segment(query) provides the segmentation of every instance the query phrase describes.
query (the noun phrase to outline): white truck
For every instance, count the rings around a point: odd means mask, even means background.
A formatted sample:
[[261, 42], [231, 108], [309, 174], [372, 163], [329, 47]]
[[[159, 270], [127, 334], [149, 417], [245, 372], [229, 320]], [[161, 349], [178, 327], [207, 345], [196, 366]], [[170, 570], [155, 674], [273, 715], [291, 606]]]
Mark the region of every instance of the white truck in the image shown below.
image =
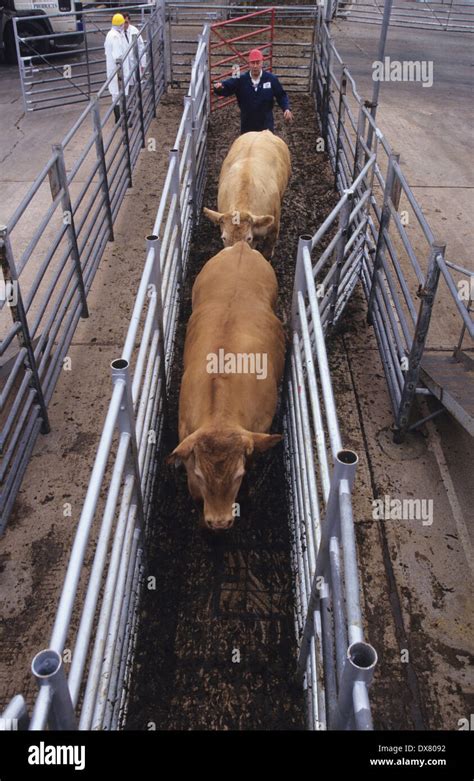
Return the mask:
[[[75, 0], [0, 0], [0, 52], [3, 56], [4, 61], [10, 64], [16, 63], [17, 59], [13, 23], [12, 19], [16, 17], [20, 19], [17, 26], [21, 37], [48, 35], [52, 38], [34, 41], [34, 48], [40, 54], [46, 54], [52, 50], [68, 48], [82, 42], [82, 3]], [[27, 55], [33, 52], [25, 43], [20, 51]]]

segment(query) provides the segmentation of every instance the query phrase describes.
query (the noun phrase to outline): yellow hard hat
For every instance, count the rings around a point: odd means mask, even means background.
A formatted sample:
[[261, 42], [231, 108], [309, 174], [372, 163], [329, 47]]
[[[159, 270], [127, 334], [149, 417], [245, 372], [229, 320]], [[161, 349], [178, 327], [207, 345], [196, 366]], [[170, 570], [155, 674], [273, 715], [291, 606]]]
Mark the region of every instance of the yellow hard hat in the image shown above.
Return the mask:
[[112, 26], [120, 26], [124, 24], [125, 20], [122, 14], [118, 13], [116, 13], [112, 18]]

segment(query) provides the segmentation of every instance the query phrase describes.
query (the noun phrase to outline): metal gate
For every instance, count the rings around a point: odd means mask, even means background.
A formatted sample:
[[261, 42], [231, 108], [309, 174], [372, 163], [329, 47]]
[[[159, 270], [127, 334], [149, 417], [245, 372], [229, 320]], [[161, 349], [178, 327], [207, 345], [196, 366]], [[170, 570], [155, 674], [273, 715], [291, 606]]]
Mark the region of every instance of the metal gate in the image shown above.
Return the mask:
[[[148, 73], [143, 80], [146, 87], [150, 79], [150, 51], [158, 59], [162, 45], [164, 26], [164, 1], [156, 5], [136, 4], [102, 9], [87, 8], [75, 13], [60, 13], [38, 16], [24, 16], [13, 19], [15, 39], [21, 86], [25, 110], [29, 112], [89, 101], [106, 80], [104, 45], [105, 37], [111, 26], [110, 21], [113, 13], [128, 10], [132, 16], [134, 24], [140, 28], [140, 36], [148, 52]], [[48, 32], [60, 24], [71, 31]], [[29, 23], [35, 23], [35, 34], [31, 34]]]
[[[273, 66], [273, 49], [275, 18], [275, 9], [271, 8], [264, 11], [258, 11], [235, 18], [211, 24], [211, 36], [209, 56], [209, 67], [211, 83], [240, 75], [240, 68], [248, 68], [248, 56], [251, 49], [259, 47], [264, 57], [263, 63], [266, 70], [271, 71]], [[218, 109], [236, 101], [235, 97], [228, 98], [215, 96], [211, 88], [211, 111]]]
[[[296, 631], [299, 647], [297, 673], [306, 690], [307, 720], [310, 729], [373, 729], [368, 693], [377, 660], [376, 650], [364, 641], [351, 495], [358, 458], [356, 453], [343, 447], [326, 351], [325, 334], [336, 325], [360, 272], [362, 258], [365, 195], [354, 204], [356, 193], [369, 179], [375, 163], [374, 153], [314, 236], [302, 236], [299, 241], [292, 306], [292, 336], [285, 387], [286, 401], [284, 424], [285, 428], [286, 466], [292, 501], [293, 565], [296, 589]], [[311, 260], [323, 239], [332, 234], [327, 248]]]
[[[354, 203], [364, 199], [365, 203], [358, 216], [364, 237], [361, 247], [360, 278], [368, 303], [368, 318], [374, 329], [388, 386], [395, 421], [394, 436], [398, 442], [411, 430], [422, 424], [426, 418], [411, 419], [416, 397], [436, 395], [466, 429], [474, 434], [474, 378], [463, 344], [466, 337], [474, 338], [474, 324], [472, 316], [472, 297], [461, 296], [452, 272], [473, 279], [472, 272], [446, 260], [444, 244], [435, 237], [400, 166], [399, 157], [378, 127], [373, 116], [374, 107], [359, 95], [355, 81], [339, 54], [330, 35], [330, 3], [325, 10], [320, 9], [315, 48], [313, 89], [326, 146], [334, 171], [336, 189], [342, 193], [349, 188], [372, 155], [377, 155], [368, 186], [355, 188]], [[431, 357], [426, 354], [431, 319], [436, 308], [436, 295], [440, 278], [444, 278], [451, 297], [452, 316], [459, 318], [460, 338], [452, 353]], [[441, 406], [430, 418], [444, 410]]]
[[[391, 18], [391, 26], [424, 30], [469, 33], [474, 33], [474, 8], [472, 3], [453, 0], [394, 0]], [[384, 0], [333, 0], [337, 8], [336, 13], [338, 18], [343, 18], [350, 22], [366, 24], [381, 24], [384, 10]]]
[[[0, 226], [0, 261], [3, 285], [8, 295], [0, 297], [0, 344], [2, 418], [0, 479], [2, 487], [0, 498], [0, 533], [7, 522], [39, 431], [49, 432], [48, 407], [79, 318], [88, 316], [87, 296], [107, 242], [113, 239], [113, 225], [127, 189], [132, 186], [133, 169], [141, 149], [145, 146], [147, 131], [165, 87], [162, 42], [156, 37], [147, 43], [148, 77], [143, 84], [138, 74], [138, 56], [129, 77], [129, 90], [121, 78], [118, 102], [121, 110], [120, 122], [116, 122], [106, 83], [85, 109], [62, 142], [53, 146], [53, 154], [5, 226]], [[107, 107], [99, 105], [101, 96], [107, 96]], [[76, 141], [83, 133], [84, 139], [78, 151]], [[38, 215], [35, 223], [30, 219], [31, 213]], [[117, 69], [120, 76], [122, 64]]]
[[[317, 7], [309, 5], [277, 6], [273, 7], [252, 5], [250, 14], [248, 5], [238, 5], [186, 2], [166, 2], [166, 32], [169, 56], [167, 65], [168, 79], [172, 86], [178, 87], [188, 83], [191, 59], [194, 53], [197, 32], [202, 28], [203, 20], [216, 27], [213, 36], [215, 43], [221, 42], [224, 49], [223, 38], [244, 36], [242, 42], [252, 41], [250, 48], [268, 46], [270, 21], [273, 17], [273, 28], [271, 48], [272, 60], [270, 64], [276, 74], [283, 78], [286, 91], [307, 93], [311, 86], [312, 65], [315, 23], [317, 16]], [[225, 60], [225, 52], [216, 46], [211, 59], [211, 64], [221, 78], [228, 69], [225, 62], [217, 67], [218, 57]], [[288, 40], [288, 30], [298, 31], [298, 39]], [[236, 51], [228, 49], [227, 55], [236, 55]], [[261, 17], [270, 20], [262, 25]], [[237, 41], [227, 45], [236, 48]], [[231, 36], [225, 34], [227, 27]], [[217, 75], [213, 69], [213, 78]], [[237, 61], [243, 62], [240, 56]]]

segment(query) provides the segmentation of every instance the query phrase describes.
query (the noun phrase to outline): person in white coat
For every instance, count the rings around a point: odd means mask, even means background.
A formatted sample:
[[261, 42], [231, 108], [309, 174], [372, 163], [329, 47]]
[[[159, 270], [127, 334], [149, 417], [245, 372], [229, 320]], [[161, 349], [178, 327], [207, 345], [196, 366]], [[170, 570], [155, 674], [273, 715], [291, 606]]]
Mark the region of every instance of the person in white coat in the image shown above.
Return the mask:
[[[124, 29], [123, 33], [126, 40], [127, 47], [132, 43], [134, 35], [136, 36], [138, 45], [138, 55], [140, 66], [140, 76], [143, 77], [146, 67], [146, 62], [145, 43], [137, 27], [131, 24], [130, 14], [127, 11], [123, 12], [124, 22]], [[135, 70], [136, 64], [136, 59], [133, 49], [133, 55], [131, 59], [131, 67]]]
[[[122, 14], [116, 13], [112, 19], [112, 26], [106, 36], [104, 46], [106, 58], [106, 62], [107, 78], [109, 79], [115, 71], [117, 67], [117, 60], [121, 58], [123, 61], [123, 77], [125, 85], [125, 94], [128, 94], [129, 86], [127, 82], [130, 71], [130, 57], [123, 59], [128, 46], [124, 33], [124, 28], [125, 20]], [[117, 74], [111, 80], [109, 84], [109, 91], [112, 97], [112, 102], [116, 104], [119, 94], [119, 84]], [[118, 122], [120, 117], [120, 107], [118, 103], [114, 108], [115, 121]]]

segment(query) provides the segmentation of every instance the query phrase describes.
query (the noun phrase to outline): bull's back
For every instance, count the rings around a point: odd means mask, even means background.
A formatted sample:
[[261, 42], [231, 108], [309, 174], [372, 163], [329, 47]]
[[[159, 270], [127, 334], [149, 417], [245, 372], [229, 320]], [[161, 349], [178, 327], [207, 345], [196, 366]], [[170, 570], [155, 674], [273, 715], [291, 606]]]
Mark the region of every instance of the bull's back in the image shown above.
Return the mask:
[[224, 161], [219, 180], [218, 207], [220, 211], [227, 211], [235, 206], [262, 214], [262, 207], [266, 206], [269, 212], [273, 206], [279, 204], [286, 188], [291, 170], [290, 154], [286, 143], [270, 131], [246, 133], [235, 140]]
[[283, 327], [274, 312], [277, 292], [277, 284], [275, 274], [270, 264], [259, 254], [243, 242], [223, 251], [206, 263], [196, 280], [193, 290], [193, 311], [187, 327], [184, 354], [184, 372], [180, 400], [180, 416], [193, 418], [191, 426], [201, 424], [208, 414], [210, 401], [215, 395], [216, 375], [208, 372], [209, 355], [219, 355], [219, 351], [229, 354], [265, 355], [267, 375], [266, 379], [258, 379], [255, 374], [227, 374], [218, 387], [219, 403], [226, 408], [235, 408], [236, 403], [246, 411], [241, 413], [249, 417], [242, 424], [250, 425], [256, 413], [271, 421], [276, 403], [278, 383], [284, 368], [285, 341]]
[[192, 296], [193, 312], [201, 305], [207, 306], [211, 304], [221, 305], [225, 308], [230, 306], [237, 307], [256, 307], [259, 311], [267, 309], [272, 312], [276, 304], [277, 292], [277, 282], [275, 273], [269, 262], [257, 251], [250, 248], [246, 242], [241, 241], [231, 247], [224, 249], [206, 263], [196, 279], [193, 288]]

